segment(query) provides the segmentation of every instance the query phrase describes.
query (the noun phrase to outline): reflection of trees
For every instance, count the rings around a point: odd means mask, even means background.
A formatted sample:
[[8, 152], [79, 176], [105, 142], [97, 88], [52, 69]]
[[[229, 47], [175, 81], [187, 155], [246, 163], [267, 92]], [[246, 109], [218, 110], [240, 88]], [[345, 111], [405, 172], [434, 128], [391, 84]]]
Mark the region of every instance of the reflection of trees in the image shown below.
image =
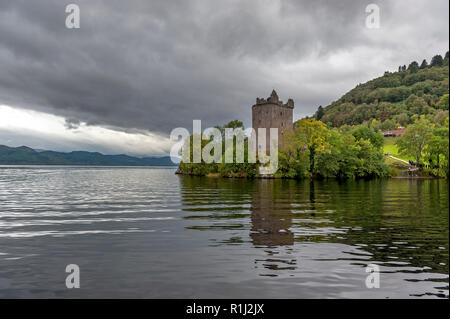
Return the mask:
[[[249, 217], [248, 208], [248, 204], [250, 200], [250, 195], [249, 190], [251, 190], [253, 181], [246, 179], [234, 179], [214, 178], [190, 176], [179, 176], [181, 190], [182, 210], [190, 214], [184, 218], [190, 220], [198, 220], [199, 222], [192, 226], [188, 226], [185, 228], [200, 230], [223, 229], [243, 230], [244, 226], [242, 220]], [[242, 243], [242, 239], [233, 235], [223, 243], [231, 243], [233, 244]]]
[[[331, 183], [321, 184], [319, 194], [327, 193], [329, 197], [326, 206], [335, 211], [329, 218], [335, 228], [347, 228], [346, 234], [332, 235], [328, 236], [327, 241], [344, 243], [350, 245], [365, 245], [361, 249], [371, 253], [370, 261], [383, 262], [385, 266], [401, 267], [398, 262], [404, 263], [405, 267], [430, 267], [427, 272], [448, 273], [448, 182], [433, 180], [374, 180], [368, 181], [346, 182], [340, 185]], [[302, 241], [301, 237], [295, 240]]]

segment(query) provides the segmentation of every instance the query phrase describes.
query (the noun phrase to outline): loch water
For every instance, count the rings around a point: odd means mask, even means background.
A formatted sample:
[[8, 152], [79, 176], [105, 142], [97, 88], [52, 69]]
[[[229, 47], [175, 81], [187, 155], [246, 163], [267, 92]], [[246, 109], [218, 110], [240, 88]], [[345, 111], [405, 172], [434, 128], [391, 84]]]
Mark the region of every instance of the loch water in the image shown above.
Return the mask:
[[[195, 177], [175, 175], [175, 168], [151, 167], [96, 167], [2, 166], [0, 170], [0, 298], [423, 298], [449, 298], [449, 186], [447, 180], [409, 179], [394, 179], [346, 181], [308, 181], [257, 179], [253, 180]], [[66, 267], [74, 263], [80, 268], [80, 289], [66, 288]], [[368, 264], [379, 267], [379, 288], [367, 288]]]

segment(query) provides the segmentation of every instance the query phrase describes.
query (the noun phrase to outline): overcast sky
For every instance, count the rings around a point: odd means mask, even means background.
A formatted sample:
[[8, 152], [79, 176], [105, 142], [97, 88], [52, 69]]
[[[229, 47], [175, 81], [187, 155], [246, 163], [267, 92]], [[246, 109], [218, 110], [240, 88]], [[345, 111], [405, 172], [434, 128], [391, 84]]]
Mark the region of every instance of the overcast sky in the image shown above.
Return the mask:
[[[327, 105], [358, 84], [381, 75], [387, 70], [395, 71], [399, 65], [445, 53], [449, 47], [449, 0], [336, 1], [216, 0], [136, 0], [72, 1], [81, 8], [81, 29], [67, 29], [65, 7], [71, 1], [49, 0], [0, 0], [0, 144], [66, 151], [84, 150], [141, 155], [167, 155], [171, 144], [167, 137], [172, 129], [180, 126], [192, 129], [192, 119], [201, 119], [204, 128], [236, 119], [242, 120], [247, 128], [251, 122], [251, 107], [257, 97], [267, 97], [275, 88], [283, 102], [292, 97], [295, 102], [294, 119], [313, 114], [319, 105]], [[380, 6], [380, 29], [370, 29], [365, 26], [366, 7], [370, 2]]]

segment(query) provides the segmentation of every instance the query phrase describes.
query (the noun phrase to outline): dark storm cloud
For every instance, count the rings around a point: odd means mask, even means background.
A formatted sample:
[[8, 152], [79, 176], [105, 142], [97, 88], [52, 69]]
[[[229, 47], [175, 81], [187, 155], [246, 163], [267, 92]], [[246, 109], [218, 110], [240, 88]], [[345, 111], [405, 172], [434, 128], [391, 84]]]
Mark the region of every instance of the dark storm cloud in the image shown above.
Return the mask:
[[67, 118], [65, 120], [65, 124], [64, 124], [67, 129], [75, 129], [79, 128], [80, 124], [81, 124], [79, 120], [75, 119]]
[[[386, 68], [406, 63], [403, 59], [429, 54], [432, 47], [410, 50], [418, 47], [416, 39], [427, 38], [445, 51], [448, 47], [448, 1], [409, 1], [394, 5], [394, 1], [379, 1], [386, 28], [379, 30], [378, 35], [370, 36], [364, 26], [366, 1], [195, 1], [191, 0], [167, 1], [75, 1], [81, 8], [81, 29], [65, 29], [65, 3], [57, 0], [23, 1], [0, 1], [0, 103], [45, 111], [69, 118], [67, 124], [71, 127], [80, 121], [92, 124], [116, 126], [125, 130], [142, 129], [166, 133], [178, 126], [190, 127], [193, 119], [202, 119], [209, 125], [219, 124], [235, 118], [243, 119], [249, 124], [251, 104], [257, 96], [267, 96], [273, 87], [278, 90], [282, 99], [295, 98], [297, 115], [311, 114], [319, 104], [325, 105], [358, 83], [369, 79], [375, 74], [381, 75]], [[357, 62], [349, 70], [332, 69], [325, 61], [334, 55], [343, 56], [356, 48], [368, 55], [364, 62]], [[385, 54], [386, 60], [379, 64], [380, 54]], [[423, 17], [426, 21], [417, 21], [417, 16]], [[409, 52], [402, 53], [400, 47]], [[358, 59], [350, 54], [351, 59]]]

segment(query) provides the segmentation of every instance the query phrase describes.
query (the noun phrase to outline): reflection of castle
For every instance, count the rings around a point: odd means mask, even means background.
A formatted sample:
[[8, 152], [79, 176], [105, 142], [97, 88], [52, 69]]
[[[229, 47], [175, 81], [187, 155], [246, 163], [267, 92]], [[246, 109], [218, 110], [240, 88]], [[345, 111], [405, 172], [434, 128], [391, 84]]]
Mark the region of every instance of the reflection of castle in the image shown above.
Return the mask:
[[252, 106], [252, 127], [257, 134], [259, 128], [266, 128], [266, 145], [267, 154], [270, 147], [270, 141], [269, 136], [270, 128], [278, 128], [278, 140], [281, 145], [281, 136], [282, 132], [293, 127], [293, 117], [294, 101], [290, 98], [286, 104], [279, 100], [277, 93], [273, 90], [270, 97], [266, 99], [262, 98], [256, 98], [256, 104]]
[[272, 190], [274, 185], [273, 181], [263, 179], [255, 185], [256, 188], [253, 194], [251, 212], [251, 222], [252, 224], [250, 236], [254, 245], [271, 247], [285, 245], [293, 245], [294, 241], [294, 235], [289, 229], [292, 225], [292, 214], [289, 203], [284, 206], [281, 203], [274, 201], [273, 196], [277, 193]]
[[294, 253], [294, 234], [292, 230], [295, 216], [292, 210], [292, 203], [298, 201], [298, 181], [274, 179], [227, 179], [180, 176], [182, 208], [187, 214], [184, 218], [186, 222], [186, 228], [192, 230], [215, 230], [209, 234], [213, 243], [218, 244], [242, 245], [242, 249], [254, 254], [254, 266], [260, 276], [292, 276], [292, 270], [297, 269], [297, 259]]
[[[296, 269], [296, 259], [289, 254], [284, 256], [285, 251], [291, 251], [294, 244], [294, 233], [291, 231], [293, 214], [291, 210], [291, 206], [289, 201], [287, 202], [276, 200], [277, 196], [281, 195], [276, 188], [280, 186], [279, 181], [263, 179], [256, 183], [252, 198], [251, 215], [251, 230], [250, 235], [253, 245], [257, 247], [265, 247], [264, 251], [267, 255], [267, 259], [255, 260], [257, 266], [260, 262], [263, 268], [274, 270], [292, 270]], [[260, 275], [276, 276], [279, 274], [272, 273]]]

